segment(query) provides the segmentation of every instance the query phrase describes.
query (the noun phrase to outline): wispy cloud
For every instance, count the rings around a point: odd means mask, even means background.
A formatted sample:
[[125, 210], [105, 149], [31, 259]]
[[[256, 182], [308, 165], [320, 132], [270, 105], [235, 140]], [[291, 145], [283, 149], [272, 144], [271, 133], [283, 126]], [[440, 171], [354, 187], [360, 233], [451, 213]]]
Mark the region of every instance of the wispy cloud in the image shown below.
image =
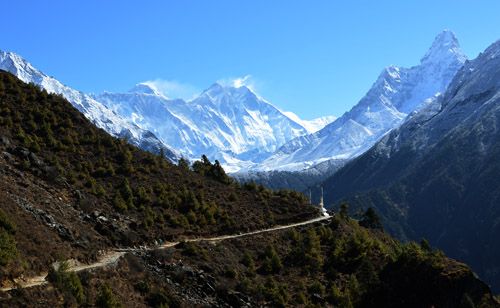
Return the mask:
[[158, 79], [151, 80], [142, 82], [142, 83], [153, 87], [162, 94], [170, 98], [181, 98], [187, 100], [189, 100], [193, 98], [201, 92], [200, 90], [191, 84], [179, 82], [175, 80], [167, 80], [158, 78]]
[[250, 89], [255, 92], [256, 92], [256, 80], [250, 75], [245, 75], [245, 76], [233, 78], [226, 78], [216, 81], [222, 85], [226, 86], [230, 86], [238, 88], [244, 86], [248, 87]]

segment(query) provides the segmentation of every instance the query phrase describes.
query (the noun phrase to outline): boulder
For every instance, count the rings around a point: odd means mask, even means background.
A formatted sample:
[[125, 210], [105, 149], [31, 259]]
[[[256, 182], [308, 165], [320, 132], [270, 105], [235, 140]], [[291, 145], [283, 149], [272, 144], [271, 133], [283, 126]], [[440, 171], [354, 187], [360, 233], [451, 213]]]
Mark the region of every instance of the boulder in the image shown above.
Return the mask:
[[7, 137], [2, 135], [1, 137], [0, 135], [0, 145], [6, 146], [6, 147], [10, 146], [11, 142], [10, 141]]

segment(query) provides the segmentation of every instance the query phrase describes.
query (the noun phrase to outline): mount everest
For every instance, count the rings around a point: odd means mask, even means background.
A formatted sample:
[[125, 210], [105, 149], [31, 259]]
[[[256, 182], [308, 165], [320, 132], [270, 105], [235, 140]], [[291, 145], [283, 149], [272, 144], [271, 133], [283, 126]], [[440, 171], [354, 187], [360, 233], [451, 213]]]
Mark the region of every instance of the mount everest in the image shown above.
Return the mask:
[[317, 130], [332, 121], [332, 116], [309, 121], [302, 120], [292, 113], [282, 111], [260, 97], [246, 86], [234, 87], [215, 83], [190, 102], [179, 99], [169, 99], [147, 84], [138, 84], [127, 93], [104, 93], [93, 98], [139, 127], [151, 131], [167, 144], [190, 159], [197, 159], [204, 154], [211, 159], [219, 159], [228, 171], [236, 171], [244, 166], [252, 166], [269, 156], [283, 144], [291, 139]]

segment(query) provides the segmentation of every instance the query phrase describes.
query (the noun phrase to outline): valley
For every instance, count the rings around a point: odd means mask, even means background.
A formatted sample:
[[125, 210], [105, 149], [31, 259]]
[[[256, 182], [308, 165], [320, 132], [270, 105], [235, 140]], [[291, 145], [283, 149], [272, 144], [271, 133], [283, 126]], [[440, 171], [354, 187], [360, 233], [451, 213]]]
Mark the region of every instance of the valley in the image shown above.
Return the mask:
[[225, 1], [188, 3], [183, 1], [107, 2], [91, 0], [84, 2], [61, 1], [52, 3], [12, 1], [3, 5], [0, 63], [0, 307], [312, 307], [482, 307], [500, 307], [500, 35], [499, 3], [489, 0], [473, 5], [450, 0], [409, 2], [333, 2]]
[[[9, 73], [0, 71], [1, 130], [0, 197], [0, 279], [5, 292], [0, 292], [0, 305], [40, 307], [53, 306], [152, 306], [159, 307], [167, 305], [186, 307], [197, 305], [234, 306], [341, 305], [362, 307], [383, 303], [392, 308], [403, 304], [456, 306], [464, 302], [490, 307], [498, 304], [487, 285], [480, 281], [466, 265], [447, 257], [440, 251], [422, 243], [400, 243], [383, 232], [376, 216], [370, 215], [354, 221], [344, 208], [333, 216], [320, 217], [320, 212], [304, 195], [290, 190], [271, 190], [251, 182], [240, 184], [229, 177], [217, 160], [213, 164], [206, 156], [190, 165], [182, 158], [176, 166], [163, 156], [144, 151], [111, 136], [95, 126], [62, 97], [21, 81]], [[403, 285], [400, 277], [409, 277]], [[446, 284], [449, 288], [434, 288]]]

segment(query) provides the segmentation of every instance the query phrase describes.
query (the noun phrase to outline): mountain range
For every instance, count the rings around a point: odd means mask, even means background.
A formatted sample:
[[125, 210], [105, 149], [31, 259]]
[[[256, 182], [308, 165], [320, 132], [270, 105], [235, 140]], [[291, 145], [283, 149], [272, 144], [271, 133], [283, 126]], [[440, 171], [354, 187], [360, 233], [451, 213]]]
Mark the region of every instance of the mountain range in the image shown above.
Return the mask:
[[212, 306], [219, 307], [302, 306], [306, 303], [322, 306], [358, 307], [459, 307], [463, 306], [498, 307], [498, 302], [487, 285], [476, 277], [469, 267], [442, 254], [423, 243], [400, 243], [381, 231], [375, 215], [356, 222], [345, 213], [333, 216], [321, 216], [319, 208], [309, 204], [306, 197], [294, 191], [272, 191], [256, 184], [241, 185], [230, 179], [217, 163], [213, 164], [206, 159], [191, 166], [182, 163], [175, 165], [161, 157], [142, 150], [99, 129], [64, 98], [23, 82], [9, 72], [0, 72], [0, 307], [175, 307]]
[[329, 117], [321, 118], [311, 121], [302, 120], [292, 113], [280, 110], [256, 94], [248, 86], [233, 87], [216, 83], [192, 100], [169, 99], [149, 84], [138, 84], [127, 93], [105, 93], [94, 96], [94, 99], [141, 128], [152, 131], [164, 142], [190, 160], [198, 159], [205, 154], [211, 159], [219, 159], [227, 171], [236, 171], [245, 166], [252, 166], [269, 156], [281, 145], [293, 138], [318, 130], [335, 118]]
[[161, 150], [171, 161], [177, 161], [181, 156], [190, 160], [197, 160], [203, 155], [220, 160], [228, 171], [236, 171], [242, 168], [250, 168], [270, 155], [284, 143], [296, 137], [315, 132], [334, 120], [334, 116], [327, 116], [308, 121], [300, 119], [295, 113], [282, 111], [259, 96], [246, 86], [229, 86], [215, 83], [195, 98], [189, 101], [168, 98], [151, 84], [145, 83], [136, 84], [128, 93], [111, 93], [107, 92], [97, 95], [89, 95], [66, 86], [57, 80], [41, 72], [16, 53], [0, 51], [0, 68], [12, 73], [22, 80], [36, 84], [51, 93], [61, 94], [98, 126], [114, 136], [127, 139], [131, 143], [147, 150], [157, 153]]
[[197, 160], [203, 155], [219, 160], [228, 172], [238, 172], [240, 177], [247, 178], [244, 174], [271, 171], [301, 171], [327, 161], [332, 168], [324, 172], [327, 176], [347, 161], [361, 154], [368, 149], [386, 133], [401, 124], [408, 114], [433, 101], [446, 87], [451, 79], [467, 59], [460, 49], [457, 39], [451, 31], [443, 31], [435, 39], [431, 47], [417, 66], [407, 68], [392, 66], [385, 68], [366, 95], [348, 112], [338, 119], [328, 116], [309, 121], [303, 120], [293, 113], [280, 110], [246, 86], [229, 86], [216, 83], [191, 100], [173, 99], [167, 97], [150, 83], [139, 83], [126, 93], [86, 94], [66, 86], [36, 69], [17, 54], [4, 52], [0, 53], [0, 68], [9, 71], [24, 81], [35, 83], [50, 92], [61, 94], [98, 126], [115, 136], [127, 139], [133, 144], [156, 153], [162, 150], [168, 158], [175, 161], [182, 156], [190, 160]]

